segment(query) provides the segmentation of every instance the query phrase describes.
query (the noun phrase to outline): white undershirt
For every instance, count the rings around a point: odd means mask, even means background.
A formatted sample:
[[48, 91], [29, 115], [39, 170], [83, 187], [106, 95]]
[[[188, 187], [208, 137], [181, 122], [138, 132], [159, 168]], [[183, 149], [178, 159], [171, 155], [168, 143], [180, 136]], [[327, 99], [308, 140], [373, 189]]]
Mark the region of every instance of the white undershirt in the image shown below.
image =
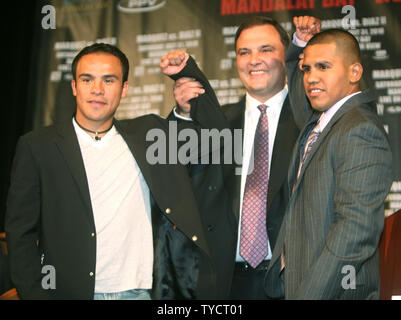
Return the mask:
[[[246, 104], [244, 128], [243, 155], [243, 163], [241, 175], [241, 187], [240, 210], [240, 214], [239, 221], [241, 221], [243, 199], [247, 174], [249, 166], [256, 129], [259, 119], [261, 113], [257, 107], [262, 103], [252, 97], [247, 92], [246, 97]], [[288, 92], [287, 85], [280, 92], [263, 103], [267, 106], [266, 112], [268, 119], [269, 141], [269, 177], [270, 175], [270, 169], [274, 143], [280, 116], [283, 104]], [[241, 223], [239, 223], [237, 249], [236, 261], [245, 261], [239, 254], [240, 245]], [[268, 254], [265, 259], [271, 259], [271, 252], [270, 243], [268, 243]]]
[[95, 141], [83, 130], [72, 119], [79, 142], [87, 176], [96, 230], [96, 271], [95, 292], [117, 292], [135, 289], [150, 289], [152, 285], [153, 257], [153, 243], [151, 219], [150, 196], [149, 189], [133, 156], [124, 140], [114, 126], [100, 141]]

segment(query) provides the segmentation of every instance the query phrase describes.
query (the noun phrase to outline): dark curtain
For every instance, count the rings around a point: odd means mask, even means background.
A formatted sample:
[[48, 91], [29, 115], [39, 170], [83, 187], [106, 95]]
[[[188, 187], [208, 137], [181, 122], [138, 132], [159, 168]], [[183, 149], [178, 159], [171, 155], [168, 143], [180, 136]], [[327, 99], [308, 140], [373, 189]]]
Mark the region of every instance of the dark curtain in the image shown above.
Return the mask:
[[1, 93], [2, 107], [2, 118], [1, 125], [3, 133], [2, 138], [1, 174], [0, 179], [1, 183], [0, 218], [0, 232], [4, 232], [4, 219], [6, 207], [6, 201], [10, 178], [11, 167], [17, 141], [20, 136], [32, 129], [33, 104], [35, 97], [35, 92], [30, 91], [30, 85], [35, 78], [39, 67], [35, 64], [39, 51], [38, 45], [41, 28], [41, 7], [47, 3], [40, 1], [23, 1], [8, 1], [7, 5], [4, 5], [1, 11], [1, 21], [2, 59], [3, 63], [2, 70], [2, 76], [3, 84]]

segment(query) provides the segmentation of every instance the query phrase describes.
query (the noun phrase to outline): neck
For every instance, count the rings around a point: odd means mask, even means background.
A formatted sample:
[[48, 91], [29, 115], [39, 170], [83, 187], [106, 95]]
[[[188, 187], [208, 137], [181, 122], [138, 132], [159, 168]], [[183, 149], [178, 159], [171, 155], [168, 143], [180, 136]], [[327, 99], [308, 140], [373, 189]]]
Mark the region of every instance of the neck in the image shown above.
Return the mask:
[[[102, 124], [102, 125], [94, 127], [94, 126], [87, 127], [84, 125], [80, 123], [76, 116], [74, 117], [75, 121], [79, 127], [90, 135], [94, 140], [98, 141], [112, 128], [113, 124], [112, 120]], [[106, 126], [107, 125], [107, 129], [104, 129]]]
[[361, 91], [360, 88], [360, 86], [358, 85], [354, 86], [353, 87], [348, 94], [349, 95], [350, 95], [357, 92]]
[[261, 103], [265, 103], [265, 102], [273, 97], [283, 90], [284, 87], [267, 95], [262, 96], [258, 95], [255, 95], [249, 92], [248, 93], [249, 95]]
[[80, 124], [79, 125], [84, 127], [92, 131], [97, 131], [97, 132], [105, 130], [111, 127], [113, 123], [113, 118], [110, 118], [106, 120], [99, 120], [101, 121], [91, 120], [83, 116], [80, 114], [76, 114], [74, 115], [75, 121]]
[[248, 91], [249, 94], [255, 99], [262, 103], [264, 103], [268, 100], [276, 95], [284, 89], [284, 86], [281, 87], [271, 91], [267, 94], [263, 95], [259, 95], [252, 93]]

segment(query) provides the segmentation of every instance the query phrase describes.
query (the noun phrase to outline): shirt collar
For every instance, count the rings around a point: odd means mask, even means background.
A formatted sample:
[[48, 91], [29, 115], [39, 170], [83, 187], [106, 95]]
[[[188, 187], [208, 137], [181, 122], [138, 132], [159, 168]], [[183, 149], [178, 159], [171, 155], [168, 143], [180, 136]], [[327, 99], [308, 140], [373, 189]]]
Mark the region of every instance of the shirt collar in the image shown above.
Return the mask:
[[257, 110], [257, 107], [262, 104], [265, 104], [270, 110], [279, 112], [281, 109], [288, 92], [288, 88], [286, 84], [283, 89], [275, 95], [267, 100], [263, 103], [262, 103], [258, 100], [254, 98], [247, 92], [246, 95], [246, 112], [251, 112]]
[[349, 99], [355, 95], [360, 93], [362, 91], [357, 92], [349, 95], [345, 97], [340, 100], [327, 110], [323, 112], [319, 119], [319, 130], [320, 132], [325, 128], [328, 123], [337, 112]]

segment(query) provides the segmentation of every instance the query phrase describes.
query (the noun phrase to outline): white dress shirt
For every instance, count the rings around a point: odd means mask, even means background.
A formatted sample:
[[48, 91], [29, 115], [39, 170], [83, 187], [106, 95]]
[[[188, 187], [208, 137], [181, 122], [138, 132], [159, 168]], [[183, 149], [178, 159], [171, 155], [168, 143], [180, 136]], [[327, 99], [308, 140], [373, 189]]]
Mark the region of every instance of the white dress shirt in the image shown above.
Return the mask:
[[[247, 92], [246, 97], [246, 104], [244, 130], [243, 155], [243, 163], [241, 175], [241, 187], [240, 210], [239, 222], [241, 220], [243, 199], [247, 174], [250, 167], [250, 162], [254, 141], [256, 129], [261, 113], [258, 108], [262, 103], [252, 97]], [[266, 113], [268, 118], [269, 142], [269, 177], [270, 175], [270, 169], [274, 143], [282, 107], [288, 93], [287, 85], [280, 92], [263, 103], [267, 106]], [[239, 252], [240, 246], [241, 223], [239, 223], [237, 250], [236, 261], [244, 261]], [[266, 260], [271, 259], [271, 250], [270, 243], [268, 243], [268, 254]]]

